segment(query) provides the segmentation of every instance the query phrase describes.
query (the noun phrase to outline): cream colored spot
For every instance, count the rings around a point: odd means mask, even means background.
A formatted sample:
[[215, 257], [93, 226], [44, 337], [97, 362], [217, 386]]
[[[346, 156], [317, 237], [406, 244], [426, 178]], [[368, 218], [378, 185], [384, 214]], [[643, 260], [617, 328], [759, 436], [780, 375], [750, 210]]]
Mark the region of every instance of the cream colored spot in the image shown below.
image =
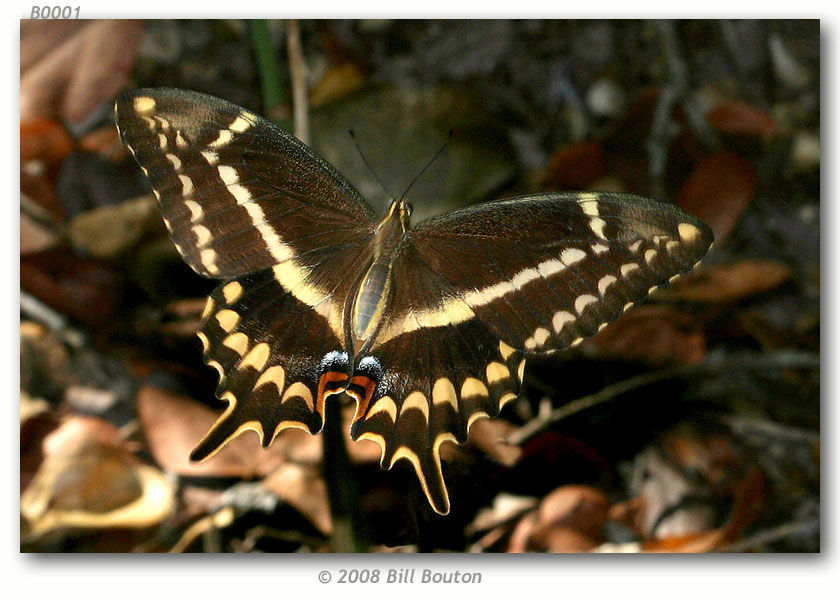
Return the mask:
[[413, 391], [404, 400], [400, 410], [400, 416], [404, 415], [406, 411], [413, 408], [422, 412], [424, 419], [428, 421], [428, 416], [429, 406], [428, 401], [423, 393], [419, 391]]
[[535, 341], [538, 346], [543, 346], [545, 342], [548, 338], [550, 334], [549, 330], [541, 327], [536, 329], [533, 335]]
[[623, 307], [623, 312], [627, 312], [629, 309], [633, 307], [634, 303], [632, 302], [627, 302]]
[[211, 314], [214, 309], [215, 304], [212, 298], [208, 297], [201, 315], [201, 319], [204, 320]]
[[640, 266], [636, 263], [628, 263], [621, 266], [620, 270], [622, 277], [627, 277], [631, 273], [640, 269]]
[[510, 372], [506, 365], [498, 362], [490, 362], [487, 366], [486, 370], [487, 380], [491, 385], [510, 379]]
[[598, 326], [597, 331], [599, 331], [599, 332], [605, 328], [609, 323], [605, 322], [603, 323], [602, 323]]
[[653, 249], [649, 249], [645, 251], [644, 257], [647, 264], [651, 264], [651, 263], [658, 253], [657, 250]]
[[517, 372], [520, 382], [523, 380], [524, 376], [524, 372], [526, 360], [524, 358], [519, 364]]
[[168, 144], [168, 141], [166, 135], [162, 133], [158, 133], [158, 138], [159, 148], [162, 150], [166, 148]]
[[178, 175], [179, 178], [182, 184], [182, 194], [185, 196], [191, 196], [194, 192], [194, 188], [192, 180], [188, 176], [184, 175]]
[[606, 223], [603, 219], [597, 217], [590, 219], [590, 227], [595, 234], [602, 239], [607, 239], [604, 230]]
[[559, 260], [555, 259], [550, 259], [539, 264], [537, 268], [538, 272], [544, 279], [562, 271], [566, 268], [565, 264]]
[[388, 396], [384, 396], [376, 401], [370, 409], [366, 417], [367, 420], [377, 413], [384, 412], [390, 416], [392, 422], [396, 422], [397, 412], [397, 408], [392, 398]]
[[607, 275], [599, 280], [598, 284], [598, 288], [599, 292], [602, 297], [606, 294], [607, 289], [617, 281], [616, 277], [611, 275]]
[[655, 285], [653, 286], [652, 286], [648, 289], [647, 294], [649, 295], [653, 293], [657, 290], [659, 286]]
[[[252, 197], [249, 191], [244, 186], [237, 184], [228, 186], [228, 191], [233, 195], [236, 200], [238, 205], [248, 205], [251, 201]], [[252, 212], [255, 208], [260, 210], [259, 215], [263, 215], [261, 208], [255, 204], [248, 208], [249, 215], [251, 215], [252, 219], [261, 221], [264, 220], [264, 216], [255, 218], [254, 216], [255, 212]]]
[[680, 246], [679, 242], [673, 240], [669, 240], [671, 241], [666, 242], [665, 246], [666, 252], [670, 253]]
[[527, 350], [534, 350], [536, 347], [536, 342], [534, 338], [530, 337], [525, 340], [524, 345]]
[[560, 259], [565, 265], [570, 266], [576, 263], [582, 261], [586, 257], [586, 253], [582, 250], [577, 248], [567, 248], [561, 252]]
[[532, 281], [540, 278], [540, 274], [536, 269], [530, 268], [531, 269], [526, 269], [519, 272], [511, 279], [511, 283], [515, 288], [520, 289], [526, 284]]
[[188, 199], [184, 201], [184, 202], [188, 209], [190, 210], [191, 214], [190, 220], [194, 223], [202, 219], [203, 215], [203, 210], [201, 206], [196, 202]]
[[202, 150], [200, 153], [211, 166], [218, 164], [219, 160], [219, 155], [215, 152], [207, 150]]
[[472, 377], [467, 377], [462, 385], [461, 392], [461, 398], [476, 397], [489, 397], [489, 393], [487, 388], [484, 383], [477, 379]]
[[217, 254], [213, 249], [208, 248], [201, 251], [200, 255], [200, 259], [202, 264], [209, 273], [214, 274], [220, 271], [215, 263]]
[[226, 337], [223, 342], [223, 345], [231, 349], [241, 356], [243, 356], [247, 352], [249, 341], [247, 335], [241, 332], [237, 332]]
[[200, 340], [202, 344], [203, 352], [206, 353], [209, 349], [210, 348], [210, 344], [208, 339], [206, 335], [202, 332], [197, 332], [196, 334], [197, 336]]
[[670, 283], [672, 283], [682, 276], [680, 275], [682, 274], [676, 274], [672, 276], [671, 276], [668, 281]]
[[243, 369], [250, 366], [258, 372], [263, 370], [270, 354], [270, 346], [266, 343], [258, 343], [244, 358], [238, 368]]
[[193, 233], [195, 234], [197, 239], [196, 242], [198, 247], [201, 248], [207, 245], [211, 240], [211, 235], [210, 230], [206, 227], [202, 225], [197, 225], [192, 228]]
[[164, 223], [167, 230], [171, 233], [173, 229], [173, 227], [171, 223], [167, 218], [163, 217], [162, 218]]
[[565, 311], [559, 311], [554, 314], [552, 321], [552, 325], [556, 333], [560, 333], [563, 327], [568, 323], [574, 322], [576, 318], [572, 313]]
[[629, 246], [628, 247], [630, 251], [634, 253], [638, 252], [639, 249], [642, 243], [642, 242], [641, 238], [633, 243]]
[[214, 148], [218, 148], [222, 147], [226, 145], [232, 140], [233, 136], [232, 132], [227, 129], [222, 129], [219, 133], [218, 137], [212, 142], [208, 144], [209, 147]]
[[667, 240], [671, 237], [667, 235], [663, 235], [659, 234], [661, 235], [653, 235], [652, 240], [655, 244], [660, 245], [663, 240]]
[[570, 347], [574, 347], [578, 345], [582, 342], [584, 338], [582, 337], [577, 337], [579, 338], [575, 338], [570, 344]]
[[586, 197], [582, 198], [578, 201], [582, 209], [585, 214], [591, 217], [599, 217], [599, 211], [597, 199], [597, 195], [594, 197]]
[[599, 256], [609, 250], [609, 247], [600, 243], [594, 243], [591, 248], [595, 254], [595, 255]]
[[515, 352], [514, 348], [513, 348], [502, 341], [499, 341], [499, 347], [500, 353], [504, 360], [506, 360]]
[[293, 383], [287, 388], [282, 397], [281, 402], [285, 402], [291, 398], [296, 397], [302, 398], [310, 410], [314, 409], [313, 397], [311, 392], [305, 384], [300, 382]]
[[517, 394], [510, 392], [505, 394], [500, 398], [499, 403], [499, 407], [500, 409], [510, 402], [517, 398]]
[[156, 108], [156, 102], [153, 98], [146, 96], [136, 96], [133, 101], [133, 107], [135, 112], [139, 115], [143, 115], [147, 116], [153, 113]]
[[216, 313], [216, 319], [223, 330], [229, 333], [235, 329], [240, 320], [240, 315], [234, 311], [228, 309], [224, 309]]
[[458, 412], [458, 401], [456, 391], [453, 384], [448, 378], [443, 377], [436, 380], [432, 390], [432, 401], [434, 405], [448, 404], [451, 405], [454, 411]]
[[233, 281], [223, 286], [222, 292], [225, 298], [226, 303], [229, 305], [233, 303], [239, 299], [243, 293], [243, 289], [241, 285], [238, 281]]
[[680, 237], [683, 241], [688, 244], [695, 242], [700, 235], [700, 231], [697, 227], [692, 224], [688, 223], [680, 223], [678, 226], [678, 230]]
[[254, 390], [255, 390], [266, 384], [273, 384], [277, 389], [278, 393], [282, 391], [285, 385], [285, 369], [280, 365], [274, 365], [263, 372], [258, 379], [254, 386]]
[[232, 185], [239, 182], [239, 177], [236, 169], [230, 166], [225, 165], [218, 167], [218, 171], [221, 179], [227, 185]]
[[585, 294], [577, 297], [575, 304], [575, 309], [578, 314], [582, 314], [583, 311], [587, 306], [597, 302], [597, 298], [592, 295]]
[[230, 130], [237, 133], [241, 133], [251, 127], [252, 123], [247, 120], [239, 115], [229, 127]]
[[153, 193], [157, 201], [160, 202], [161, 200], [161, 195], [159, 191], [155, 189], [152, 189]]
[[181, 168], [182, 164], [181, 160], [175, 155], [167, 152], [166, 157], [172, 165], [175, 170], [179, 170]]
[[183, 137], [181, 131], [177, 131], [175, 137], [176, 143], [176, 147], [180, 149], [185, 149], [188, 145], [186, 141]]
[[220, 381], [224, 379], [225, 375], [224, 370], [220, 363], [214, 360], [209, 360], [205, 363], [216, 370], [219, 376]]
[[141, 115], [141, 119], [143, 119], [147, 124], [152, 131], [156, 131], [157, 129], [157, 122], [153, 119], [148, 117], [142, 116]]

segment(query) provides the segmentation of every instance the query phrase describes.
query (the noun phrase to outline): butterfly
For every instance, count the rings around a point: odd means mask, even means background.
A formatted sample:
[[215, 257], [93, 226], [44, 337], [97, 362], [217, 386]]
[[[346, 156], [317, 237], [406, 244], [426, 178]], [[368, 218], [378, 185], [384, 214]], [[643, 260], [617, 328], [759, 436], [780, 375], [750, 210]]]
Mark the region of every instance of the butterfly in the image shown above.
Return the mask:
[[204, 307], [200, 333], [205, 362], [219, 372], [217, 396], [229, 405], [191, 454], [191, 460], [205, 460], [244, 430], [255, 430], [265, 447], [285, 428], [300, 428], [316, 434], [322, 428], [326, 398], [344, 392], [356, 400], [350, 437], [377, 442], [385, 469], [404, 459], [412, 465], [434, 511], [447, 515], [451, 506], [441, 470], [440, 447], [446, 442], [464, 443], [475, 420], [494, 416], [520, 393], [527, 356], [572, 347], [599, 331], [658, 286], [692, 269], [710, 248], [714, 237], [707, 226], [676, 207], [624, 193], [548, 193], [479, 204], [410, 225], [411, 207], [404, 199], [393, 200], [381, 219], [342, 175], [304, 144], [275, 125], [238, 106], [207, 95], [174, 89], [141, 89], [125, 92], [115, 105], [119, 135], [148, 178], [170, 237], [186, 263], [201, 276], [221, 280]]

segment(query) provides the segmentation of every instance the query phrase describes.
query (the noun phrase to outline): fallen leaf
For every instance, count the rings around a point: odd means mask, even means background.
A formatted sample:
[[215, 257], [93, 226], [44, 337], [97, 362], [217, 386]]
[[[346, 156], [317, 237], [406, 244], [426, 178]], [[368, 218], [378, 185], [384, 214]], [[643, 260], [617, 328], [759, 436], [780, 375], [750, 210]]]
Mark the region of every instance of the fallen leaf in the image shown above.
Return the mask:
[[657, 300], [684, 301], [699, 303], [730, 303], [774, 289], [789, 279], [792, 273], [790, 268], [779, 262], [768, 260], [742, 260], [731, 264], [713, 265], [699, 269], [677, 280], [671, 286], [655, 291], [654, 296]]
[[324, 535], [329, 536], [332, 532], [332, 522], [326, 484], [321, 476], [318, 468], [310, 465], [300, 465], [287, 463], [277, 468], [263, 480], [263, 485], [309, 519]]
[[310, 93], [310, 101], [312, 108], [324, 105], [348, 95], [361, 88], [364, 82], [364, 75], [361, 69], [355, 64], [351, 62], [345, 62], [338, 65], [331, 66], [313, 86]]
[[769, 113], [757, 107], [742, 101], [725, 99], [719, 102], [707, 113], [706, 117], [709, 124], [720, 133], [727, 134], [755, 136], [766, 140], [771, 138], [779, 131], [778, 126]]
[[102, 419], [96, 417], [79, 415], [74, 415], [66, 418], [43, 440], [43, 454], [48, 457], [66, 452], [70, 448], [90, 443], [99, 444], [107, 446], [118, 446], [121, 440], [119, 430], [112, 424]]
[[144, 528], [157, 524], [169, 514], [174, 506], [174, 486], [159, 470], [140, 463], [133, 455], [121, 448], [101, 443], [87, 443], [67, 448], [46, 457], [32, 482], [21, 497], [21, 515], [26, 520], [22, 537], [33, 539], [58, 529]]
[[578, 190], [586, 188], [593, 182], [603, 176], [606, 166], [604, 155], [600, 142], [594, 141], [574, 143], [564, 147], [554, 153], [549, 160], [546, 170], [544, 184], [551, 189], [570, 190]]
[[44, 20], [30, 23], [21, 28], [20, 122], [41, 118], [51, 119], [60, 118], [75, 123], [85, 122], [105, 102], [109, 102], [127, 82], [143, 27], [141, 20], [110, 20], [76, 21], [73, 28], [59, 20]]
[[751, 163], [745, 159], [729, 151], [721, 151], [702, 158], [677, 195], [675, 204], [707, 224], [713, 229], [716, 243], [720, 244], [734, 229], [755, 194], [757, 183], [756, 173]]
[[538, 509], [538, 525], [542, 526], [565, 525], [590, 538], [597, 538], [601, 536], [601, 529], [606, 521], [610, 505], [608, 498], [601, 490], [589, 486], [579, 485], [565, 485], [548, 494], [542, 501]]
[[49, 167], [56, 167], [60, 165], [72, 149], [72, 141], [66, 130], [61, 124], [45, 119], [36, 119], [20, 123], [20, 163], [35, 160], [43, 161]]
[[158, 220], [157, 203], [153, 195], [145, 195], [138, 198], [113, 205], [99, 207], [80, 214], [71, 220], [69, 226], [69, 235], [74, 246], [85, 253], [100, 258], [113, 258], [130, 249]]
[[668, 305], [647, 305], [636, 307], [600, 331], [582, 347], [582, 351], [595, 353], [599, 356], [619, 358], [630, 361], [641, 361], [651, 364], [696, 364], [702, 361], [706, 353], [706, 343], [702, 325], [690, 314]]

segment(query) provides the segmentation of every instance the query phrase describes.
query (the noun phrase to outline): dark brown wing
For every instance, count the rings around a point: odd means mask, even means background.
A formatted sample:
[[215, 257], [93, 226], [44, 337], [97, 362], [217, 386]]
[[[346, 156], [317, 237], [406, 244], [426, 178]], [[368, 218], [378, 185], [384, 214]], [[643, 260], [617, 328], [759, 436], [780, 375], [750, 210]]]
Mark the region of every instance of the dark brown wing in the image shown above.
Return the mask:
[[116, 103], [117, 125], [122, 139], [145, 172], [160, 203], [161, 214], [173, 240], [186, 262], [202, 276], [226, 279], [267, 268], [314, 249], [355, 242], [370, 235], [375, 224], [372, 211], [350, 184], [320, 157], [295, 138], [269, 122], [237, 106], [211, 96], [174, 89], [142, 89], [125, 92]]
[[388, 467], [401, 458], [411, 461], [434, 509], [444, 514], [449, 508], [440, 468], [439, 447], [443, 440], [465, 441], [467, 426], [479, 416], [495, 416], [503, 404], [517, 395], [524, 371], [523, 352], [549, 352], [572, 346], [598, 331], [654, 288], [691, 269], [709, 249], [713, 237], [705, 225], [676, 208], [629, 195], [585, 193], [543, 195], [481, 205], [427, 221], [409, 232], [393, 267], [392, 292], [383, 322], [363, 352], [347, 391], [357, 396], [358, 407], [352, 435], [376, 440], [383, 448], [383, 464]]

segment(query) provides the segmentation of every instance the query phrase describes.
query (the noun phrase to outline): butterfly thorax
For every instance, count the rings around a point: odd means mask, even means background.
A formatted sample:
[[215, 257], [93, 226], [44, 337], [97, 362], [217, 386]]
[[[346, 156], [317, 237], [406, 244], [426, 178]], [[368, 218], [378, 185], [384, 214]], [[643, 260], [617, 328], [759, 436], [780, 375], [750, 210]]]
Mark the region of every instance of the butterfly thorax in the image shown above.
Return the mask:
[[400, 241], [409, 227], [410, 207], [405, 201], [391, 203], [387, 214], [377, 226], [372, 242], [373, 246], [373, 261], [360, 281], [355, 296], [352, 312], [352, 329], [355, 347], [359, 348], [363, 342], [370, 338], [376, 329], [385, 307], [390, 287], [392, 265]]

